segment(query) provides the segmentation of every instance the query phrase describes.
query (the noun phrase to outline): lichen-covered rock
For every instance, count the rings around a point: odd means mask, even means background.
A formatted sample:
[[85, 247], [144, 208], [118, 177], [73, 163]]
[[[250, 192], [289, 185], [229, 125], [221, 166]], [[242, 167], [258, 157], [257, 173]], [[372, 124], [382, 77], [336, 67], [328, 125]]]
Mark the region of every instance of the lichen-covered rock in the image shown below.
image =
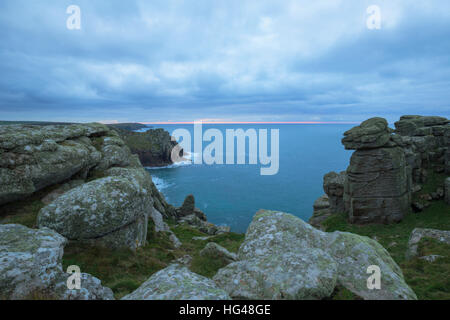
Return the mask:
[[52, 286], [62, 272], [61, 264], [61, 260], [66, 239], [54, 231], [46, 228], [38, 230], [30, 229], [21, 225], [10, 224], [8, 225], [0, 225], [0, 295], [9, 299], [23, 299], [35, 292], [45, 290]]
[[176, 249], [180, 247], [182, 243], [180, 241], [172, 231], [166, 222], [164, 222], [162, 214], [157, 210], [153, 207], [150, 213], [150, 217], [154, 223], [154, 226], [155, 232], [168, 232], [169, 234], [169, 238]]
[[85, 176], [89, 170], [101, 160], [102, 154], [92, 145], [91, 138], [98, 135], [106, 135], [109, 131], [108, 127], [98, 124], [35, 126], [25, 125], [14, 125], [0, 126], [0, 182], [0, 205], [24, 198], [48, 186], [62, 182], [76, 175]]
[[187, 195], [182, 205], [179, 209], [179, 216], [182, 217], [184, 217], [193, 214], [195, 209], [195, 199], [193, 195]]
[[227, 249], [213, 242], [209, 242], [200, 252], [200, 255], [203, 256], [212, 258], [212, 259], [221, 261], [224, 264], [228, 264], [237, 261], [237, 255], [234, 253], [229, 252]]
[[388, 126], [387, 121], [383, 118], [377, 118], [379, 117], [369, 119], [363, 122], [359, 125], [345, 132], [342, 141], [343, 144], [347, 150], [357, 150], [378, 148], [384, 146], [389, 142], [391, 134], [391, 130]]
[[47, 228], [37, 230], [18, 225], [11, 224], [9, 225], [0, 225], [0, 297], [4, 299], [27, 299], [36, 294], [44, 295], [54, 299], [62, 300], [73, 299], [93, 300], [104, 299], [114, 299], [112, 292], [109, 288], [101, 286], [101, 281], [88, 274], [81, 274], [81, 290], [70, 290], [66, 287], [69, 274], [63, 272], [61, 263], [64, 245], [68, 241], [56, 232]]
[[115, 175], [95, 180], [73, 189], [58, 198], [40, 211], [38, 217], [38, 227], [47, 227], [55, 230], [70, 240], [91, 241], [96, 244], [101, 244], [113, 248], [127, 246], [134, 249], [144, 244], [146, 240], [148, 215], [153, 207], [152, 200], [150, 196], [150, 175], [145, 175], [145, 171], [138, 169], [113, 168], [110, 173], [112, 174], [116, 171]]
[[315, 236], [315, 229], [293, 216], [284, 213], [260, 210], [255, 216], [246, 233], [245, 240], [239, 249], [238, 256], [239, 261], [232, 263], [218, 271], [214, 278], [217, 284], [228, 292], [232, 298], [247, 299], [321, 299], [331, 295], [336, 285], [337, 275], [337, 266], [330, 255], [320, 248], [320, 243], [325, 244], [320, 237]]
[[190, 271], [187, 267], [179, 264], [173, 264], [168, 267], [154, 274], [136, 290], [130, 294], [122, 298], [124, 300], [230, 300], [228, 294], [223, 290], [217, 287], [212, 280], [194, 273]]
[[[445, 118], [437, 116], [427, 116], [411, 115], [407, 115], [401, 117], [399, 121], [395, 122], [396, 132], [397, 133], [404, 136], [424, 135], [424, 127], [428, 127], [431, 131], [427, 134], [432, 134], [433, 130], [429, 127], [446, 125], [450, 121]], [[438, 128], [433, 131], [439, 135], [444, 132], [442, 128]]]
[[67, 274], [61, 274], [53, 290], [55, 296], [60, 300], [114, 300], [113, 292], [110, 288], [102, 286], [101, 281], [95, 277], [89, 274], [83, 273], [80, 274], [81, 282], [81, 289], [68, 289], [67, 284], [67, 280], [70, 275], [66, 273]]
[[[133, 154], [137, 154], [142, 164], [148, 167], [154, 167], [165, 166], [173, 163], [171, 157], [172, 149], [178, 144], [174, 141], [172, 141], [170, 134], [166, 131], [162, 129], [151, 129], [144, 132], [132, 132], [125, 130], [116, 129], [117, 131], [128, 146]], [[183, 151], [180, 150], [181, 156]]]
[[322, 195], [322, 196], [315, 200], [314, 204], [313, 205], [313, 213], [308, 222], [315, 227], [319, 228], [323, 228], [322, 227], [321, 223], [333, 214], [330, 208], [330, 204], [329, 200], [328, 195]]
[[345, 180], [346, 182], [346, 172], [344, 171], [339, 173], [334, 172], [330, 172], [324, 175], [323, 182], [323, 188], [328, 197], [329, 201], [329, 208], [332, 213], [340, 213], [345, 212], [345, 208], [343, 199]]
[[349, 218], [352, 223], [389, 223], [401, 221], [406, 213], [410, 211], [412, 181], [409, 168], [406, 164], [403, 150], [397, 146], [392, 148], [381, 148], [365, 150], [358, 150], [353, 153], [347, 172], [347, 177], [344, 190], [344, 197], [345, 211], [349, 214]]
[[[214, 279], [219, 286], [227, 291], [232, 298], [255, 299], [319, 299], [329, 297], [338, 283], [364, 299], [417, 299], [414, 293], [405, 283], [400, 269], [382, 246], [372, 239], [353, 234], [340, 232], [326, 233], [316, 229], [294, 216], [281, 212], [261, 210], [255, 216], [247, 231], [245, 239], [238, 252], [238, 260], [219, 270]], [[382, 273], [380, 290], [371, 290], [367, 288], [367, 268], [371, 265], [378, 265]]]
[[420, 241], [424, 238], [431, 238], [446, 244], [450, 244], [450, 231], [432, 229], [416, 228], [412, 231], [409, 239], [406, 254], [406, 259], [410, 259], [418, 255], [418, 246]]
[[[378, 242], [370, 238], [349, 233], [341, 232], [334, 232], [328, 235], [328, 251], [338, 265], [338, 283], [364, 299], [371, 300], [380, 300], [417, 299], [415, 294], [404, 281], [403, 275], [401, 270], [388, 253]], [[370, 274], [366, 273], [369, 266], [379, 266], [381, 274], [381, 289], [368, 289], [367, 284], [367, 280]]]
[[223, 233], [223, 228], [219, 228], [219, 227], [202, 219], [201, 219], [195, 214], [190, 214], [192, 215], [184, 216], [177, 221], [182, 224], [184, 223], [202, 232], [210, 235], [214, 235]]

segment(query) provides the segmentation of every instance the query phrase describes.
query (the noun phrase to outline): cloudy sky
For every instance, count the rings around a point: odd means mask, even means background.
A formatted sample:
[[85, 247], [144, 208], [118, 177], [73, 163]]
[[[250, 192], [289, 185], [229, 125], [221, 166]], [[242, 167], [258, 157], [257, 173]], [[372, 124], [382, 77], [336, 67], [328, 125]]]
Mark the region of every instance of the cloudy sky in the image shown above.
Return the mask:
[[[108, 0], [35, 1], [1, 0], [0, 8], [0, 120], [104, 121], [190, 121], [198, 119], [220, 119], [228, 121], [360, 121], [372, 116], [382, 116], [391, 121], [403, 114], [424, 114], [450, 116], [450, 1], [364, 0], [269, 1], [261, 0], [118, 1]], [[68, 5], [78, 5], [81, 10], [81, 30], [69, 30], [66, 26]], [[367, 7], [377, 4], [381, 10], [381, 30], [367, 29]]]

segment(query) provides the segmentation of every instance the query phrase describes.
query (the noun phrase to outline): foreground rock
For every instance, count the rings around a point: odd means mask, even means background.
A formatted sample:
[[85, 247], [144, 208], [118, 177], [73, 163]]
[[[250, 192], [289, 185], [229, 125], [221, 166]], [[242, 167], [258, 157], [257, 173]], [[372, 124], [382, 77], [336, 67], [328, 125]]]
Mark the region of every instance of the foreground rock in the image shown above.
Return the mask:
[[237, 255], [234, 253], [230, 253], [228, 250], [221, 246], [213, 242], [209, 242], [205, 247], [205, 248], [200, 251], [200, 255], [203, 256], [208, 257], [214, 260], [218, 260], [222, 262], [224, 265], [237, 261]]
[[72, 125], [40, 126], [20, 125], [0, 126], [0, 182], [0, 205], [27, 197], [46, 187], [66, 180], [76, 175], [85, 177], [88, 171], [100, 162], [102, 154], [93, 146], [91, 138], [109, 133], [108, 127], [98, 124], [87, 124], [85, 125]]
[[124, 300], [226, 300], [230, 299], [225, 291], [218, 288], [212, 280], [189, 271], [188, 268], [179, 264], [173, 264], [168, 267], [154, 274], [136, 290], [130, 294], [122, 298]]
[[67, 240], [56, 232], [46, 228], [35, 230], [19, 225], [0, 225], [0, 297], [6, 299], [24, 299], [29, 298], [36, 294], [43, 295], [55, 299], [113, 299], [112, 291], [108, 288], [102, 287], [99, 280], [87, 274], [82, 274], [81, 290], [68, 290], [66, 284], [69, 275], [63, 272], [61, 262], [64, 246]]
[[153, 184], [150, 176], [141, 165], [137, 156], [131, 154], [130, 150], [116, 132], [101, 124], [88, 124], [36, 126], [28, 125], [0, 126], [0, 205], [21, 200], [40, 191], [42, 201], [47, 205], [39, 212], [37, 224], [40, 228], [47, 227], [56, 231], [70, 240], [82, 241], [98, 245], [103, 245], [114, 248], [127, 247], [134, 249], [146, 243], [147, 220], [153, 205]]
[[[219, 286], [229, 293], [232, 298], [253, 299], [322, 299], [330, 296], [338, 283], [364, 299], [416, 299], [416, 296], [404, 281], [401, 270], [381, 245], [372, 239], [353, 234], [340, 232], [326, 233], [316, 229], [294, 216], [280, 212], [261, 210], [255, 216], [247, 231], [245, 240], [239, 249], [237, 261], [219, 270], [214, 279]], [[381, 290], [371, 290], [367, 288], [367, 268], [372, 265], [380, 266], [381, 274]]]
[[51, 228], [71, 240], [106, 246], [112, 248], [119, 248], [125, 246], [134, 249], [145, 244], [147, 233], [147, 223], [148, 217], [153, 207], [152, 199], [150, 195], [151, 188], [149, 175], [141, 168], [113, 168], [105, 173], [111, 176], [94, 180], [71, 190], [58, 198], [40, 211], [38, 217], [38, 226]]
[[439, 230], [433, 229], [415, 228], [411, 234], [408, 242], [408, 246], [406, 254], [406, 259], [410, 259], [417, 256], [419, 254], [418, 251], [419, 242], [424, 238], [430, 238], [446, 244], [450, 244], [450, 231]]

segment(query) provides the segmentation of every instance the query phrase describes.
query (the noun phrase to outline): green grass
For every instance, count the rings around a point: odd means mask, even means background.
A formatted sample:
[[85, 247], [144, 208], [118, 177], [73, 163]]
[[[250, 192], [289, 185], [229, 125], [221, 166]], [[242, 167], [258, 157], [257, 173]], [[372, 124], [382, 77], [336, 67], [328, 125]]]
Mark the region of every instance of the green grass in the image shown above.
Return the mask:
[[[337, 231], [336, 230], [354, 233], [374, 238], [384, 247], [385, 247], [392, 257], [402, 269], [406, 281], [416, 293], [419, 299], [450, 299], [450, 288], [447, 281], [445, 290], [441, 287], [446, 283], [443, 280], [445, 274], [449, 274], [450, 270], [450, 265], [443, 260], [431, 263], [416, 258], [410, 261], [406, 261], [405, 256], [408, 241], [411, 233], [414, 228], [429, 228], [443, 230], [450, 230], [450, 206], [446, 205], [443, 201], [432, 201], [430, 207], [419, 213], [411, 213], [406, 216], [402, 222], [396, 224], [386, 225], [375, 224], [367, 225], [353, 225], [348, 223], [345, 214], [338, 214], [330, 217], [323, 224], [327, 232]], [[448, 249], [436, 248], [439, 244], [431, 248], [423, 248], [434, 255], [444, 250], [444, 256], [450, 257], [450, 252]]]
[[216, 260], [205, 258], [199, 255], [199, 251], [211, 240], [235, 252], [243, 241], [244, 235], [232, 233], [212, 237], [206, 241], [200, 240], [191, 240], [194, 236], [208, 236], [186, 225], [177, 226], [172, 228], [174, 232], [183, 244], [179, 249], [174, 248], [167, 233], [155, 233], [153, 223], [150, 219], [148, 229], [147, 244], [135, 251], [127, 249], [113, 250], [100, 247], [92, 247], [85, 245], [71, 243], [64, 249], [63, 264], [64, 271], [70, 265], [78, 265], [82, 272], [88, 273], [102, 280], [102, 284], [112, 289], [116, 298], [120, 298], [136, 289], [154, 273], [166, 267], [176, 259], [188, 254], [193, 257], [191, 268], [192, 271], [205, 276], [212, 277], [223, 265]]
[[45, 195], [61, 186], [60, 184], [56, 184], [56, 185], [42, 189], [31, 196], [15, 202], [9, 203], [0, 207], [0, 224], [20, 224], [26, 226], [30, 228], [37, 228], [37, 216], [39, 212], [45, 205], [41, 200]]
[[[419, 244], [419, 256], [412, 259], [401, 264], [405, 279], [415, 292], [419, 299], [436, 300], [450, 300], [450, 245], [441, 243], [433, 239], [428, 239], [424, 238]], [[443, 256], [431, 263], [419, 258], [422, 256], [433, 255], [431, 254]]]
[[186, 225], [180, 225], [173, 228], [172, 229], [176, 235], [183, 244], [181, 248], [183, 250], [188, 254], [192, 256], [191, 271], [210, 278], [214, 276], [220, 268], [225, 267], [221, 261], [201, 256], [200, 256], [199, 252], [205, 247], [208, 242], [214, 242], [222, 246], [231, 252], [237, 252], [245, 237], [245, 234], [229, 233], [210, 237], [206, 240], [193, 240], [192, 237], [204, 237], [208, 235], [192, 228]]

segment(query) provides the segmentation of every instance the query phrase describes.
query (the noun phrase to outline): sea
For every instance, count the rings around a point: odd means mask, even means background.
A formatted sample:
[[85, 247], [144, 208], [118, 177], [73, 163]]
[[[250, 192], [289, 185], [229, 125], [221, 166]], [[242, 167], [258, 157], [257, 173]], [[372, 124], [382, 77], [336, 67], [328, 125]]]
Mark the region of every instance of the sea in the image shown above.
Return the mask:
[[[190, 124], [166, 124], [164, 125], [151, 125], [151, 128], [163, 128], [171, 134], [178, 129], [186, 129], [191, 135], [192, 150], [186, 160], [164, 167], [146, 168], [157, 187], [164, 195], [169, 203], [179, 207], [188, 194], [194, 194], [196, 206], [206, 214], [209, 221], [215, 224], [230, 226], [233, 232], [245, 232], [256, 212], [260, 209], [276, 210], [290, 213], [306, 221], [312, 216], [314, 200], [323, 195], [323, 175], [331, 171], [342, 171], [347, 168], [351, 154], [341, 143], [344, 132], [355, 125], [352, 124], [203, 124], [203, 133], [209, 129], [216, 129], [221, 132], [225, 151], [226, 139], [226, 130], [243, 130], [254, 129], [259, 139], [263, 139], [260, 129], [267, 129], [269, 156], [272, 145], [270, 142], [271, 130], [278, 130], [279, 138], [279, 164], [277, 174], [261, 175], [261, 167], [269, 167], [260, 163], [259, 156], [256, 164], [249, 164], [249, 153], [253, 155], [253, 151], [249, 146], [249, 139], [247, 143], [245, 164], [227, 164], [224, 155], [222, 164], [193, 163], [195, 158], [203, 159], [202, 152], [194, 152], [194, 126]], [[203, 140], [201, 151], [212, 142]], [[235, 163], [237, 162], [238, 149], [235, 149]]]

